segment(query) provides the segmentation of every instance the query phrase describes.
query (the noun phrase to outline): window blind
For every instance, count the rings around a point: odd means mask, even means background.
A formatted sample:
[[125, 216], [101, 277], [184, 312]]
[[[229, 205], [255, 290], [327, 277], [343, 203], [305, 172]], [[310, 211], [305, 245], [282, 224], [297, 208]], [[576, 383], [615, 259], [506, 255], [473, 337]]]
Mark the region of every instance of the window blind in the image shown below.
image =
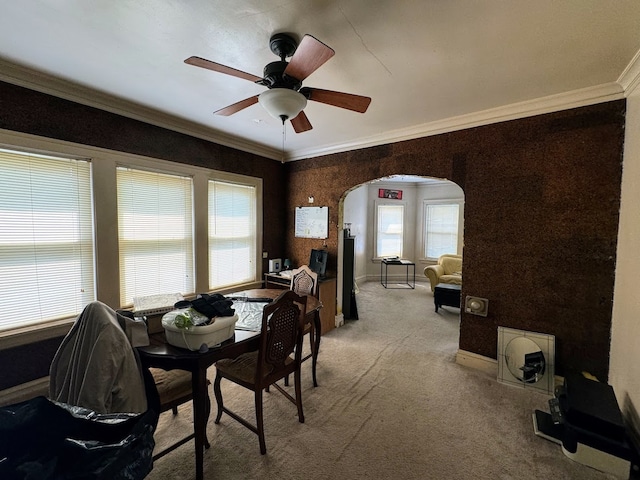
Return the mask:
[[437, 258], [441, 255], [446, 254], [453, 254], [457, 253], [458, 245], [458, 228], [459, 208], [459, 204], [427, 204], [425, 210], [425, 217], [426, 239], [425, 254], [427, 258]]
[[70, 159], [0, 149], [0, 312], [0, 330], [76, 316], [86, 304], [95, 299], [92, 200], [90, 161]]
[[233, 285], [254, 281], [256, 277], [256, 270], [255, 259], [257, 246], [256, 219], [256, 190], [255, 186], [236, 184], [220, 181], [210, 180], [209, 185], [209, 220], [208, 224], [209, 236], [209, 278], [211, 290]]
[[402, 257], [403, 253], [403, 227], [404, 205], [379, 205], [377, 209], [377, 239], [376, 241], [378, 258], [384, 257], [395, 256]]
[[189, 177], [118, 167], [117, 174], [118, 228], [120, 271], [120, 299], [122, 306], [133, 304], [133, 297], [161, 294], [180, 293], [184, 295], [194, 293], [195, 287], [193, 239], [193, 181]]

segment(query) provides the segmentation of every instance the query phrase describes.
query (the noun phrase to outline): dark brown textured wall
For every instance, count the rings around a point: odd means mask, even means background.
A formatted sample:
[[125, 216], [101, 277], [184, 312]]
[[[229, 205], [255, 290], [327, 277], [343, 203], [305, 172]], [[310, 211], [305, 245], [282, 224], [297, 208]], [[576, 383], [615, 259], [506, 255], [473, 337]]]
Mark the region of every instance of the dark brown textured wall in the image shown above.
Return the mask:
[[447, 178], [459, 184], [465, 192], [464, 272], [463, 297], [468, 294], [489, 298], [489, 315], [485, 318], [461, 313], [460, 349], [493, 358], [497, 358], [497, 327], [502, 326], [556, 335], [556, 372], [562, 376], [570, 371], [587, 371], [606, 381], [608, 373], [611, 319], [623, 149], [625, 101], [621, 100], [461, 131], [338, 154], [287, 164], [289, 191], [287, 251], [295, 263], [303, 263], [317, 241], [295, 238], [293, 232], [293, 207], [305, 204], [308, 195], [314, 195], [316, 205], [329, 205], [331, 229], [327, 244], [331, 272], [336, 271], [339, 200], [347, 190], [368, 181], [392, 174], [406, 174]]
[[[87, 145], [230, 172], [263, 178], [264, 215], [263, 248], [275, 256], [285, 256], [283, 235], [286, 220], [285, 195], [282, 189], [283, 167], [280, 162], [247, 153], [131, 119], [10, 84], [0, 81], [0, 128]], [[48, 375], [49, 363], [56, 349], [56, 342], [50, 340], [42, 343], [12, 349], [0, 352], [0, 360], [11, 358], [30, 359], [20, 362], [19, 374], [5, 369], [12, 369], [11, 362], [0, 361], [0, 390], [22, 382]], [[267, 264], [265, 259], [262, 270], [267, 271]]]
[[[624, 100], [440, 135], [285, 164], [274, 161], [9, 84], [0, 82], [0, 128], [264, 178], [264, 248], [273, 257], [292, 257], [294, 264], [306, 263], [310, 248], [322, 247], [323, 241], [295, 238], [293, 234], [294, 206], [307, 205], [307, 196], [315, 195], [315, 205], [330, 206], [329, 273], [336, 273], [339, 199], [346, 191], [362, 183], [391, 174], [408, 174], [449, 178], [465, 190], [464, 295], [471, 294], [490, 298], [489, 316], [485, 318], [461, 314], [460, 349], [496, 358], [497, 325], [554, 334], [557, 338], [557, 370], [560, 375], [572, 370], [587, 370], [602, 379], [607, 378], [624, 128]], [[47, 374], [46, 362], [22, 362], [23, 382]], [[21, 360], [32, 358], [39, 345], [10, 351]], [[5, 378], [6, 362], [0, 362], [0, 380]], [[40, 347], [52, 350], [50, 342]], [[288, 184], [287, 193], [280, 187]]]

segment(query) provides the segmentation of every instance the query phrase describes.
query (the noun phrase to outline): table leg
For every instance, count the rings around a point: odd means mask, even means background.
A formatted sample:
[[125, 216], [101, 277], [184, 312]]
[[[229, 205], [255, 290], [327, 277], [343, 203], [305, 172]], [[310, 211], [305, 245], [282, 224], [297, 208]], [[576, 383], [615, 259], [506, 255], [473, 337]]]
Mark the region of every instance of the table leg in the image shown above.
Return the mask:
[[206, 368], [201, 368], [192, 372], [192, 388], [193, 398], [195, 446], [196, 474], [196, 480], [203, 480], [203, 469], [204, 449], [206, 438], [206, 429], [209, 413], [207, 406], [207, 398], [208, 394], [207, 389], [206, 372]]
[[317, 361], [320, 346], [321, 334], [321, 322], [320, 315], [318, 309], [314, 313], [314, 320], [315, 340], [315, 344], [313, 353], [312, 358], [312, 372], [314, 388], [318, 386], [316, 373]]

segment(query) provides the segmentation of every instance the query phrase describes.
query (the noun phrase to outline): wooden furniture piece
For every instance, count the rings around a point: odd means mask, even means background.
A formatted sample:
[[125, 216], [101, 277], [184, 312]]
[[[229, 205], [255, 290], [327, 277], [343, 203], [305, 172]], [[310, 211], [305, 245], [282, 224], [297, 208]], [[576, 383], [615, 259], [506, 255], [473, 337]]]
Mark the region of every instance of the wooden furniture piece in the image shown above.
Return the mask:
[[[322, 335], [335, 328], [336, 302], [336, 277], [318, 278], [317, 297], [322, 304], [322, 308], [319, 312], [321, 328], [320, 330]], [[291, 278], [284, 275], [268, 273], [264, 274], [264, 284], [265, 288], [284, 289], [290, 288]]]
[[302, 265], [302, 266], [291, 271], [291, 275], [290, 290], [300, 294], [317, 296], [318, 275], [314, 272], [306, 265]]
[[[221, 359], [216, 364], [216, 378], [214, 382], [214, 391], [218, 407], [215, 423], [219, 423], [224, 412], [247, 428], [258, 435], [261, 454], [266, 454], [266, 446], [264, 434], [263, 403], [263, 391], [272, 385], [297, 407], [299, 423], [304, 423], [304, 418], [301, 394], [300, 372], [302, 344], [304, 331], [307, 297], [289, 290], [283, 292], [271, 303], [264, 307], [260, 337], [260, 346], [257, 351], [244, 354], [234, 359]], [[256, 421], [254, 425], [224, 406], [221, 390], [221, 381], [224, 378], [254, 392]], [[275, 382], [294, 373], [295, 398]]]
[[343, 272], [342, 295], [342, 312], [345, 320], [350, 319], [358, 319], [357, 304], [355, 294], [355, 236], [345, 236], [343, 246]]
[[[179, 442], [178, 446], [193, 438], [195, 445], [195, 456], [196, 480], [203, 480], [203, 458], [206, 435], [206, 426], [208, 419], [208, 411], [207, 407], [208, 391], [206, 374], [209, 367], [222, 358], [234, 358], [243, 353], [255, 350], [259, 347], [260, 332], [236, 330], [234, 336], [220, 345], [212, 348], [205, 352], [187, 350], [168, 344], [163, 331], [150, 335], [150, 346], [137, 347], [143, 367], [155, 367], [167, 370], [181, 369], [191, 372], [191, 382], [193, 395], [194, 425], [194, 433]], [[281, 289], [254, 289], [240, 292], [244, 296], [255, 298], [275, 298], [281, 293]], [[307, 310], [306, 321], [314, 321], [314, 312], [323, 306], [315, 297], [309, 296], [307, 300]]]
[[[317, 297], [318, 283], [318, 275], [314, 272], [306, 265], [305, 265], [291, 271], [291, 277], [290, 290], [300, 295], [312, 295]], [[302, 362], [311, 358], [313, 363], [312, 367], [314, 387], [317, 387], [316, 372], [318, 353], [315, 338], [321, 335], [320, 329], [316, 329], [315, 322], [308, 322], [304, 326], [303, 336], [309, 334], [311, 353], [302, 358]], [[285, 377], [285, 386], [289, 385], [289, 376]]]
[[[191, 373], [188, 371], [177, 369], [167, 371], [160, 368], [149, 368], [158, 393], [160, 405], [159, 414], [171, 410], [173, 415], [177, 415], [178, 411], [177, 407], [184, 403], [192, 401], [192, 390]], [[175, 444], [170, 448], [165, 449], [153, 456], [155, 461], [181, 445], [181, 444]], [[209, 449], [210, 445], [205, 431], [204, 444], [205, 448]], [[209, 416], [210, 410], [210, 399], [207, 394], [207, 417]], [[206, 384], [210, 385], [209, 379]]]
[[[307, 356], [302, 361], [312, 358], [312, 375], [314, 387], [318, 387], [317, 378], [317, 363], [321, 339], [321, 335], [325, 333], [330, 329], [327, 325], [330, 324], [333, 329], [335, 326], [335, 307], [336, 303], [335, 294], [336, 290], [335, 285], [335, 278], [329, 279], [318, 279], [316, 296], [320, 301], [322, 308], [313, 312], [313, 333], [310, 339], [312, 343], [311, 352], [311, 357]], [[292, 283], [292, 278], [279, 274], [265, 274], [265, 287], [274, 286], [277, 288], [291, 288]]]
[[445, 305], [460, 308], [461, 290], [461, 285], [441, 283], [434, 288], [434, 297], [435, 311], [437, 312], [439, 307]]
[[[160, 368], [149, 368], [146, 369], [155, 388], [159, 402], [158, 409], [159, 414], [171, 410], [175, 416], [178, 412], [178, 406], [192, 400], [192, 395], [191, 372], [179, 369], [169, 370], [164, 370]], [[147, 320], [147, 330], [149, 334], [156, 333], [162, 331], [161, 322], [161, 315], [150, 316]], [[175, 443], [172, 447], [164, 449], [153, 456], [154, 461], [162, 457], [182, 444], [183, 443]], [[126, 317], [135, 320], [133, 312], [125, 310], [118, 310], [117, 312]], [[206, 398], [207, 404], [207, 416], [209, 415], [210, 409], [210, 400], [208, 394]], [[205, 433], [204, 444], [207, 450], [210, 446]], [[152, 317], [155, 322], [154, 329], [149, 321]], [[208, 378], [207, 385], [210, 385]]]
[[[381, 259], [381, 284], [386, 288], [392, 289], [393, 288], [407, 288], [415, 289], [415, 263], [408, 260], [400, 259]], [[403, 266], [406, 268], [405, 273], [405, 283], [397, 283], [398, 287], [388, 287], [388, 265], [397, 266]], [[409, 267], [412, 267], [413, 271], [412, 281], [409, 280]]]

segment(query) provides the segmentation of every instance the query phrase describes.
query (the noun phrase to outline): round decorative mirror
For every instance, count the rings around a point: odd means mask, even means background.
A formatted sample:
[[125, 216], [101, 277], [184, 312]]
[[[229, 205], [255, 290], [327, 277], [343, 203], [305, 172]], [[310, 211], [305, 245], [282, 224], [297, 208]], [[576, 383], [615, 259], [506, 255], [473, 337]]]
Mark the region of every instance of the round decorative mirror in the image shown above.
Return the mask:
[[545, 360], [544, 355], [539, 346], [531, 339], [524, 337], [515, 337], [507, 345], [505, 349], [505, 360], [510, 373], [516, 378], [524, 383], [536, 383], [541, 379], [545, 371]]

